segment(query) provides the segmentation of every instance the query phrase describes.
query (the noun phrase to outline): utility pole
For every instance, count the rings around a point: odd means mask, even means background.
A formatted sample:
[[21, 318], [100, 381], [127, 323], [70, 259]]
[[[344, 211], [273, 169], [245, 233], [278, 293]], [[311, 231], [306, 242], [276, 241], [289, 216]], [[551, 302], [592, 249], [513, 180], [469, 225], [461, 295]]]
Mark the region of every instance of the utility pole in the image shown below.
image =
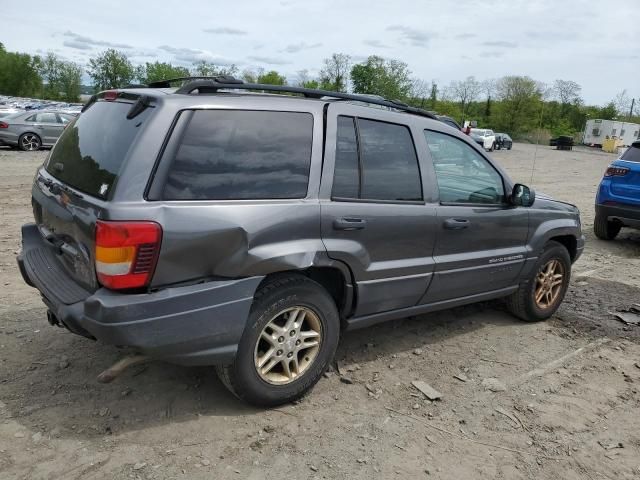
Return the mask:
[[633, 113], [635, 102], [635, 98], [632, 98], [631, 106], [630, 109], [628, 119], [630, 122], [632, 115], [633, 117]]

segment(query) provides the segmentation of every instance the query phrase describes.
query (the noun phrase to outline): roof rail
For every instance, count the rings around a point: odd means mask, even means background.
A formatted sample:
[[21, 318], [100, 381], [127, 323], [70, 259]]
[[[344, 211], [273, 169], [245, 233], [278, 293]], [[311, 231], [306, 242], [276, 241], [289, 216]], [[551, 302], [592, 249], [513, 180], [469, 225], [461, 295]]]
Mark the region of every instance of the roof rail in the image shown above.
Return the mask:
[[214, 93], [220, 90], [254, 90], [270, 92], [300, 94], [308, 98], [314, 98], [318, 99], [326, 97], [344, 100], [356, 101], [369, 104], [382, 106], [430, 118], [437, 119], [435, 115], [425, 110], [410, 106], [405, 103], [395, 100], [390, 100], [364, 95], [351, 94], [339, 92], [299, 87], [252, 83], [246, 83], [231, 76], [219, 76], [215, 77], [182, 77], [149, 83], [149, 88], [168, 88], [173, 83], [181, 81], [186, 83], [176, 90], [175, 94], [192, 94], [196, 89], [200, 93]]

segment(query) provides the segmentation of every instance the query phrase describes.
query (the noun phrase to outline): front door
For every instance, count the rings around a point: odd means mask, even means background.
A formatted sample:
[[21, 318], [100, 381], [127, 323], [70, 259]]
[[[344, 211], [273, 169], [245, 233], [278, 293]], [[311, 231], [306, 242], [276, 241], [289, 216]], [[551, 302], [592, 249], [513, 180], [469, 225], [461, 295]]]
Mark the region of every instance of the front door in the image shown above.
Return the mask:
[[[421, 172], [411, 130], [407, 125], [384, 122], [375, 117], [386, 118], [368, 108], [334, 104], [329, 106], [325, 160], [323, 170], [321, 200], [321, 223], [322, 237], [329, 256], [348, 265], [355, 277], [357, 305], [355, 315], [359, 316], [413, 306], [423, 296], [429, 285], [434, 267], [432, 254], [435, 240], [435, 205], [426, 203]], [[366, 119], [356, 114], [365, 111]]]
[[438, 233], [434, 254], [436, 264], [434, 278], [429, 290], [420, 303], [433, 303], [501, 290], [516, 285], [527, 255], [526, 244], [528, 233], [528, 210], [523, 207], [514, 207], [507, 203], [507, 193], [502, 175], [480, 152], [463, 140], [440, 132], [424, 130], [425, 135], [436, 173], [440, 201], [437, 207]]

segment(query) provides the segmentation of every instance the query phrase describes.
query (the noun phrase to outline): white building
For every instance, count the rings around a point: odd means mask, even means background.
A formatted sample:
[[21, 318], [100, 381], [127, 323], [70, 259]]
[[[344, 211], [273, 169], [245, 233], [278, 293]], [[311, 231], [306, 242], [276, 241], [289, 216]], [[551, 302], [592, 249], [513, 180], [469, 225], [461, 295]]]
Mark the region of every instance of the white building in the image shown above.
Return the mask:
[[640, 139], [640, 125], [632, 123], [616, 120], [593, 119], [587, 121], [583, 135], [583, 143], [589, 145], [602, 145], [605, 139], [615, 137], [621, 140], [625, 146], [629, 146], [633, 142]]

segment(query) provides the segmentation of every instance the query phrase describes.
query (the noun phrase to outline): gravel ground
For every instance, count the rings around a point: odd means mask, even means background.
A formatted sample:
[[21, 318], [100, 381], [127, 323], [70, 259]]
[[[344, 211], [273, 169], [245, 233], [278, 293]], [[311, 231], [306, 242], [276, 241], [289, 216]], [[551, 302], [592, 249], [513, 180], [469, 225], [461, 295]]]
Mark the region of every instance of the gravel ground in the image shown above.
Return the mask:
[[[92, 342], [46, 324], [44, 307], [35, 291], [22, 283], [15, 263], [21, 224], [31, 219], [29, 192], [33, 174], [47, 152], [23, 153], [0, 148], [0, 277], [3, 287], [0, 299], [0, 478], [41, 479], [297, 478], [356, 479], [384, 478], [491, 479], [609, 479], [640, 478], [640, 327], [626, 327], [607, 313], [640, 300], [640, 232], [624, 231], [615, 242], [600, 242], [591, 234], [596, 185], [612, 156], [584, 149], [565, 152], [515, 143], [513, 150], [492, 153], [517, 180], [579, 206], [588, 240], [585, 253], [575, 266], [571, 288], [559, 313], [547, 323], [526, 324], [513, 319], [497, 301], [398, 321], [343, 335], [337, 358], [340, 372], [329, 372], [306, 398], [296, 404], [265, 411], [239, 404], [221, 385], [210, 368], [185, 368], [157, 363], [132, 368], [112, 384], [97, 384], [96, 375], [120, 357], [117, 349]], [[417, 379], [425, 381], [444, 395], [431, 403], [410, 384]]]

